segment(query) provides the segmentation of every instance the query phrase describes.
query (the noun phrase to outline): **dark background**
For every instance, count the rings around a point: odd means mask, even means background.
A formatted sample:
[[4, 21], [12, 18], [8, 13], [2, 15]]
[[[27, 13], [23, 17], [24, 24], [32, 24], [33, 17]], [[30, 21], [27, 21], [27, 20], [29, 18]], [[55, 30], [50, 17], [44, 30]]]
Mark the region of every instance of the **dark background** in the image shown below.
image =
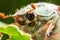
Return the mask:
[[31, 3], [33, 2], [37, 3], [35, 2], [44, 2], [53, 3], [59, 5], [60, 5], [60, 0], [0, 0], [0, 12], [2, 12], [6, 14], [11, 14], [15, 13], [16, 8], [17, 9], [20, 9], [21, 7]]

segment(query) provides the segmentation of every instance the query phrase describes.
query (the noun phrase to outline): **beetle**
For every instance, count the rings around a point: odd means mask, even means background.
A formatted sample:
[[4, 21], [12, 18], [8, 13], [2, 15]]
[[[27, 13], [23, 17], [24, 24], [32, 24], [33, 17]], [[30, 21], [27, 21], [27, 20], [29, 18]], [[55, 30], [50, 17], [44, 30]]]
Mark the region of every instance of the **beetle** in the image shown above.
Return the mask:
[[[51, 33], [52, 34], [54, 30], [53, 29], [60, 26], [59, 23], [60, 25], [60, 7], [57, 5], [49, 3], [41, 2], [37, 2], [39, 3], [32, 3], [28, 5], [23, 8], [22, 8], [16, 12], [13, 16], [16, 22], [16, 24], [14, 22], [15, 26], [17, 24], [18, 27], [19, 25], [20, 29], [21, 30], [32, 35], [32, 39], [35, 40], [40, 40], [40, 37], [43, 36], [39, 34], [45, 33], [42, 35], [44, 35], [42, 40], [47, 40], [50, 35], [51, 37]], [[0, 17], [1, 17], [4, 19], [8, 17], [6, 16], [5, 15], [0, 13]], [[59, 29], [58, 27], [57, 29]]]

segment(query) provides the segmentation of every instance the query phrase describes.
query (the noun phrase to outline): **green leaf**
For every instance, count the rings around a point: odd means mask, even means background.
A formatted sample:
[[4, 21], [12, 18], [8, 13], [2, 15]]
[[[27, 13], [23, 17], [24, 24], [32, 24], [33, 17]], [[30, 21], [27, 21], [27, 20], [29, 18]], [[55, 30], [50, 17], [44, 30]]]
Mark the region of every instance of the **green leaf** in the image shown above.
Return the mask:
[[[11, 25], [7, 25], [9, 26], [1, 26], [0, 28], [0, 32], [1, 32], [5, 34], [9, 35], [9, 40], [30, 40], [29, 36], [24, 33], [19, 30], [17, 26]], [[23, 33], [23, 35], [21, 34]]]

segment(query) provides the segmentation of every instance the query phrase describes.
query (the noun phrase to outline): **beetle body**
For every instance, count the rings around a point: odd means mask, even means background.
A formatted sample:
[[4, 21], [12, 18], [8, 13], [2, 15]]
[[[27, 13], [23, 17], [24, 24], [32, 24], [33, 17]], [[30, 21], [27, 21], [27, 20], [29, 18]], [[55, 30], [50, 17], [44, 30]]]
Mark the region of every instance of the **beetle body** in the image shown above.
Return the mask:
[[[25, 23], [24, 25], [21, 25], [21, 28], [20, 28], [21, 30], [32, 35], [32, 37], [34, 40], [40, 40], [41, 37], [42, 37], [42, 40], [47, 40], [46, 36], [50, 36], [50, 33], [53, 31], [54, 28], [56, 28], [58, 30], [60, 29], [58, 27], [60, 26], [60, 18], [59, 18], [60, 16], [57, 14], [60, 13], [56, 10], [59, 7], [60, 7], [54, 4], [51, 4], [51, 3], [44, 3], [44, 2], [34, 3], [34, 5], [33, 4], [30, 4], [24, 7], [24, 8], [21, 8], [19, 11], [15, 13], [15, 15], [13, 16], [20, 15], [19, 18], [16, 19], [16, 20], [21, 20], [22, 19], [24, 24]], [[17, 21], [17, 22], [21, 22], [21, 21]], [[60, 32], [60, 31], [56, 31], [56, 32]], [[34, 6], [36, 6], [34, 7]], [[23, 17], [22, 17], [23, 16]], [[21, 18], [21, 19], [20, 18]], [[57, 27], [57, 28], [56, 27]], [[42, 36], [43, 36], [43, 37]], [[44, 39], [45, 38], [45, 39]]]

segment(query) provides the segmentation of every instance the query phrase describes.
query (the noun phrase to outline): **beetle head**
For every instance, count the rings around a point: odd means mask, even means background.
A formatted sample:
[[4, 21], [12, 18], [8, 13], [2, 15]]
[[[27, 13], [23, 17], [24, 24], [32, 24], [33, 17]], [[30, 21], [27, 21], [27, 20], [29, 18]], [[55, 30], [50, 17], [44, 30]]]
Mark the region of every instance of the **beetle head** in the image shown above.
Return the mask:
[[15, 18], [18, 23], [22, 24], [26, 24], [27, 23], [28, 24], [34, 21], [35, 19], [36, 21], [36, 14], [32, 11], [36, 9], [36, 5], [35, 7], [34, 3], [31, 3], [31, 5], [32, 9], [28, 10], [28, 11], [21, 15], [16, 15]]

